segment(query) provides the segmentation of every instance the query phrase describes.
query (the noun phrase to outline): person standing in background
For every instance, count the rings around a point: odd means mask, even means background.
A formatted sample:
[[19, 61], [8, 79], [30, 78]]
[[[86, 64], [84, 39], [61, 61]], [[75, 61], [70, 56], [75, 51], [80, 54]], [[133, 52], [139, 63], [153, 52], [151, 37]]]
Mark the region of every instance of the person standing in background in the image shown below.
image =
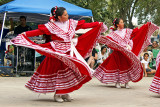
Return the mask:
[[20, 16], [19, 20], [20, 18], [20, 25], [15, 28], [14, 30], [14, 34], [19, 34], [23, 32], [32, 30], [32, 28], [30, 26], [26, 25], [26, 17], [24, 16]]
[[152, 64], [151, 62], [152, 65], [149, 66], [153, 69], [156, 69], [156, 59], [159, 52], [160, 51], [159, 46], [157, 41], [153, 41], [152, 46], [152, 50], [151, 50], [153, 54]]

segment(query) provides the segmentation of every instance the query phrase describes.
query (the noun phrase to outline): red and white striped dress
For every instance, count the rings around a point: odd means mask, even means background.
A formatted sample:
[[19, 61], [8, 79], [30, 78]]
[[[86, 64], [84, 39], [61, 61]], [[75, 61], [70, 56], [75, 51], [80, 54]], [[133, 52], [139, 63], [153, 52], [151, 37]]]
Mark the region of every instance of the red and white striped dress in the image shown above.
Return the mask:
[[[11, 40], [12, 43], [19, 46], [22, 46], [34, 49], [38, 52], [46, 56], [46, 57], [28, 82], [25, 86], [31, 90], [35, 92], [41, 93], [56, 92], [56, 94], [65, 94], [73, 91], [79, 89], [82, 85], [90, 80], [91, 80], [91, 74], [92, 74], [91, 70], [87, 64], [83, 61], [84, 59], [83, 58], [87, 57], [92, 50], [96, 42], [100, 36], [101, 31], [104, 30], [103, 25], [104, 27], [103, 23], [95, 22], [89, 23], [85, 23], [85, 21], [84, 20], [80, 21], [76, 21], [72, 19], [71, 19], [59, 25], [58, 22], [53, 23], [49, 22], [43, 25], [39, 25], [37, 30], [28, 31], [24, 34], [20, 34], [15, 38]], [[37, 44], [31, 41], [28, 37], [37, 36], [42, 34], [51, 35], [52, 39], [52, 41], [48, 43], [44, 44]], [[94, 28], [82, 35], [74, 42], [75, 41], [72, 41], [75, 35], [75, 30], [89, 28]]]
[[[111, 32], [109, 35], [101, 37], [101, 39], [97, 42], [99, 42], [106, 45], [114, 50], [112, 54], [95, 70], [94, 76], [103, 83], [107, 83], [106, 84], [110, 83], [114, 83], [118, 82], [123, 84], [129, 82], [129, 81], [136, 82], [140, 81], [142, 79], [143, 75], [143, 69], [138, 57], [142, 50], [150, 44], [150, 37], [153, 32], [158, 28], [157, 26], [149, 22], [148, 23], [143, 25], [140, 29], [136, 28], [132, 30], [133, 29], [128, 29], [118, 30]], [[129, 49], [130, 47], [130, 51]]]
[[149, 90], [155, 93], [160, 94], [160, 52], [159, 52], [156, 59], [156, 73], [153, 80], [151, 85], [150, 86]]

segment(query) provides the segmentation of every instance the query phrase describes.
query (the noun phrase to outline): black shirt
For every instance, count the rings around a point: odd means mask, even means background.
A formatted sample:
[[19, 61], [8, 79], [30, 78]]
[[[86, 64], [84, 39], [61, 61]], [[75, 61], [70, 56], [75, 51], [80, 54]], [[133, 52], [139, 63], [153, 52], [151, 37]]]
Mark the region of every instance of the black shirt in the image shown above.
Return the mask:
[[[93, 48], [92, 52], [92, 56], [95, 57], [95, 55], [97, 52], [95, 48]], [[88, 60], [90, 58], [88, 57], [85, 59], [87, 63]], [[95, 61], [97, 61], [96, 59]]]
[[23, 32], [32, 30], [32, 28], [31, 27], [27, 25], [24, 27], [23, 27], [20, 25], [16, 27], [14, 31], [14, 34], [19, 34]]
[[92, 52], [92, 56], [96, 57], [95, 56], [95, 55], [97, 52], [95, 48], [93, 48]]

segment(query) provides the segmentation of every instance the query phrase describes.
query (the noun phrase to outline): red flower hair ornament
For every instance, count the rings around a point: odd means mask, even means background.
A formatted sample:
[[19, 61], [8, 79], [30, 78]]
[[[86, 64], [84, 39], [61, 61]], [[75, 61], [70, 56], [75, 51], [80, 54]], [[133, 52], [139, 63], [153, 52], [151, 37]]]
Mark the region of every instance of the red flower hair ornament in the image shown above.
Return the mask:
[[115, 25], [115, 23], [117, 19], [116, 17], [113, 22], [114, 27]]
[[[53, 12], [53, 13], [50, 14], [50, 16], [49, 20], [52, 22], [56, 21], [56, 17], [55, 19], [56, 15], [56, 12], [58, 7], [56, 5], [55, 8]], [[52, 16], [52, 14], [53, 14], [53, 15]]]

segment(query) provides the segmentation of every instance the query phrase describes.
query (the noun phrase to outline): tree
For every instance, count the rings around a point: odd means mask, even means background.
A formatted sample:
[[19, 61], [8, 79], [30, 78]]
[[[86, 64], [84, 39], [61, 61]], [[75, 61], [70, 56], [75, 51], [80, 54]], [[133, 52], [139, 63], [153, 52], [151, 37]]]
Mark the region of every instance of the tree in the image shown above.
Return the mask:
[[110, 25], [114, 18], [120, 17], [121, 18], [124, 20], [125, 24], [126, 25], [130, 28], [132, 28], [134, 27], [132, 23], [133, 17], [139, 18], [138, 19], [138, 24], [144, 23], [148, 21], [151, 21], [155, 23], [156, 24], [160, 25], [160, 19], [159, 21], [160, 15], [160, 0], [100, 0], [102, 1], [96, 0], [64, 0], [71, 3], [82, 7], [87, 9], [91, 9], [92, 10], [95, 21], [101, 21], [105, 22]]
[[141, 24], [139, 23], [144, 23], [148, 21], [151, 21], [158, 25], [160, 25], [160, 21], [156, 19], [159, 19], [160, 17], [160, 9], [159, 11], [160, 5], [160, 0], [145, 0], [145, 2], [141, 0], [139, 2], [139, 4], [142, 4], [137, 6], [139, 7], [136, 9], [135, 16], [136, 17], [138, 18], [138, 23]]
[[14, 1], [12, 0], [0, 0], [0, 6], [11, 1]]
[[132, 19], [134, 15], [135, 11], [136, 7], [137, 9], [138, 1], [140, 0], [122, 0], [124, 1], [120, 0], [110, 0], [109, 3], [108, 8], [110, 11], [114, 16], [115, 17], [119, 17], [123, 19], [126, 25], [128, 25], [129, 28], [133, 28]]
[[87, 9], [91, 9], [94, 17], [94, 21], [99, 21], [104, 22], [108, 23], [107, 22], [109, 23], [110, 22], [109, 18], [110, 14], [107, 10], [108, 1], [104, 0], [63, 0], [68, 2], [76, 5]]
[[148, 21], [151, 21], [155, 23], [156, 24], [160, 24], [160, 21], [158, 20], [160, 16], [160, 9], [159, 11], [160, 5], [160, 0], [144, 0], [146, 1], [142, 0], [108, 0], [108, 6], [107, 8], [108, 12], [112, 14], [113, 16], [112, 20], [115, 17], [119, 17], [123, 19], [125, 23], [129, 28], [133, 28], [134, 27], [132, 23], [133, 17], [139, 18], [138, 19], [138, 24], [145, 23]]
[[155, 13], [154, 20], [153, 18], [153, 23], [154, 23], [160, 26], [160, 9], [157, 9]]
[[[63, 0], [65, 1], [76, 5], [87, 9], [91, 9], [93, 14], [94, 19], [95, 21], [99, 21], [107, 23], [107, 25], [112, 25], [112, 21], [115, 20], [113, 19], [119, 17], [123, 19], [125, 23], [129, 28], [133, 28], [134, 27], [132, 23], [133, 17], [139, 18], [138, 19], [138, 24], [144, 23], [148, 21], [152, 21], [154, 23], [158, 25], [160, 25], [160, 4], [160, 0]], [[0, 5], [7, 3], [14, 0], [0, 0]]]

